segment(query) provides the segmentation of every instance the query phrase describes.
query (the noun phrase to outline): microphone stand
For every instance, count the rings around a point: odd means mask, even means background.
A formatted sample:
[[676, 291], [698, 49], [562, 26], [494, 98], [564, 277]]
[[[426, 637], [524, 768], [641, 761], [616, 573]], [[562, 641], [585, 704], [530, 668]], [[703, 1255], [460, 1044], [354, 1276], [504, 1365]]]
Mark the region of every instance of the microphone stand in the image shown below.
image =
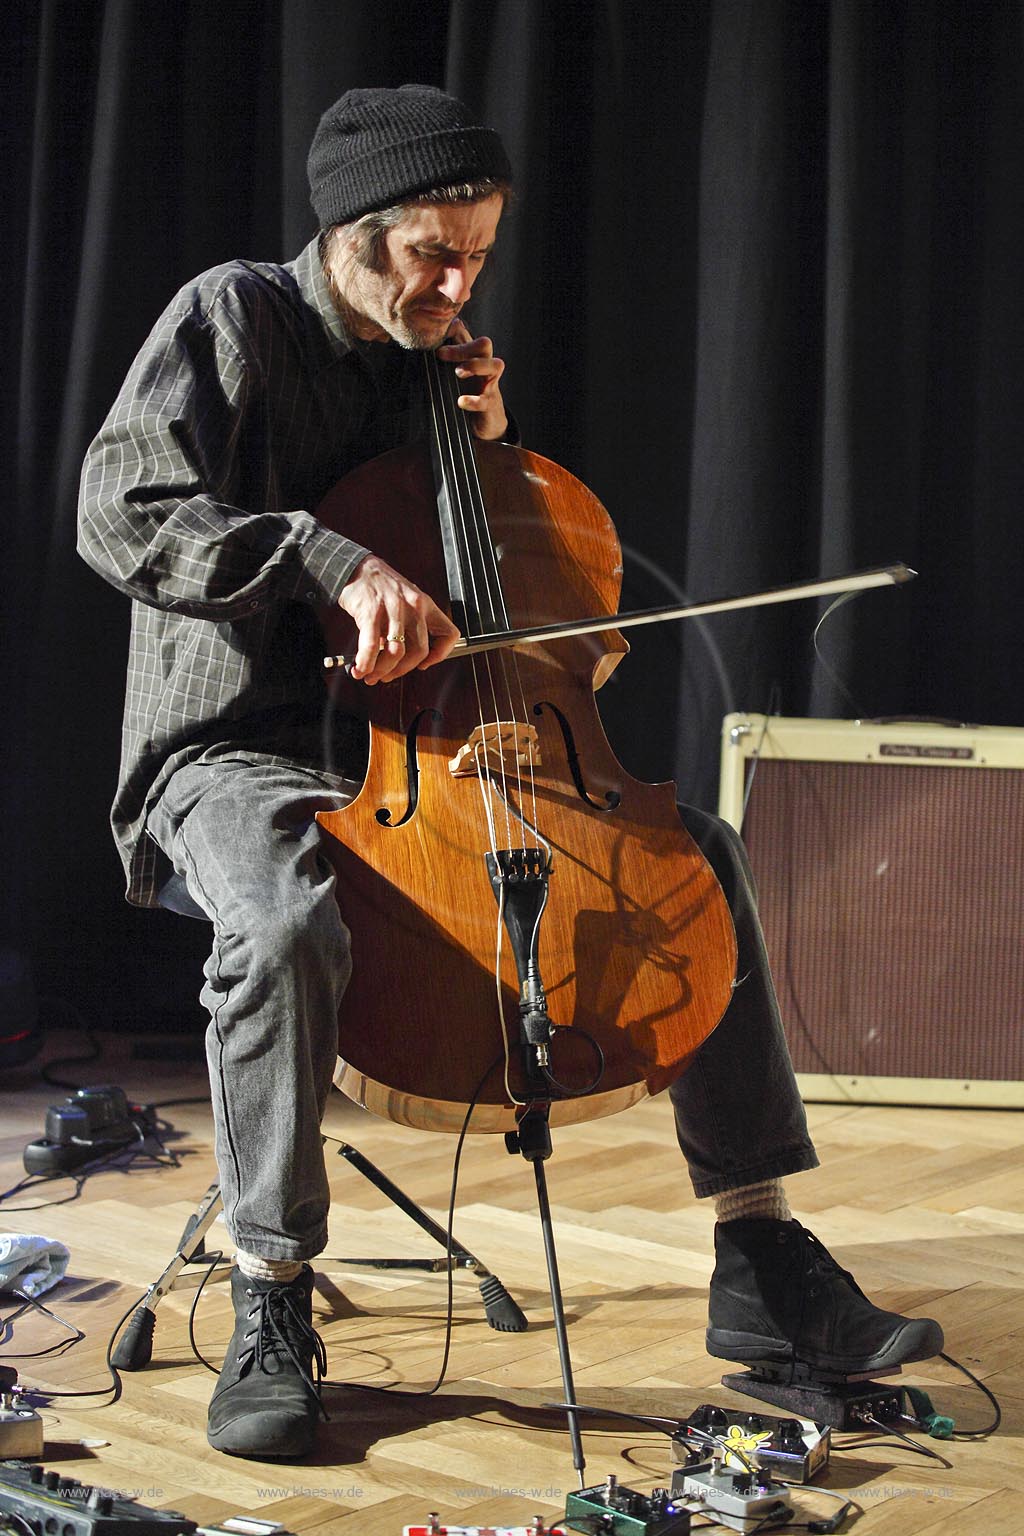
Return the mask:
[[549, 1111], [551, 1101], [538, 1099], [529, 1101], [516, 1110], [517, 1130], [505, 1134], [506, 1148], [512, 1154], [520, 1154], [533, 1165], [540, 1222], [544, 1245], [555, 1332], [563, 1387], [563, 1405], [566, 1411], [574, 1467], [579, 1477], [581, 1490], [585, 1487], [584, 1470], [585, 1466], [564, 1309], [544, 1166], [552, 1151]]
[[508, 1152], [521, 1155], [533, 1166], [563, 1387], [574, 1466], [583, 1490], [585, 1465], [544, 1166], [551, 1154], [550, 1107], [553, 1087], [558, 1089], [548, 1070], [548, 1048], [553, 1031], [539, 965], [539, 938], [542, 915], [547, 902], [551, 867], [550, 854], [541, 849], [523, 847], [484, 856], [500, 915], [513, 945], [519, 982], [519, 1022], [520, 1053], [526, 1092], [516, 1106], [516, 1130], [506, 1133], [505, 1141]]

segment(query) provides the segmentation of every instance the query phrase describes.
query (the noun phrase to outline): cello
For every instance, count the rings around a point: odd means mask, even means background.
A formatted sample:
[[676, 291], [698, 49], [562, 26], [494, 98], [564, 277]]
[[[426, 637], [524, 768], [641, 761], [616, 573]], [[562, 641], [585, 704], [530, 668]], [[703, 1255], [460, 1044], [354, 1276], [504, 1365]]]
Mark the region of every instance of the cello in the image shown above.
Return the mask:
[[[425, 352], [431, 442], [394, 450], [349, 473], [317, 508], [320, 522], [371, 549], [446, 607], [467, 641], [607, 614], [600, 631], [468, 653], [369, 691], [337, 671], [328, 682], [332, 708], [370, 719], [369, 766], [361, 791], [344, 809], [318, 814], [352, 946], [353, 972], [339, 1016], [339, 1087], [360, 1105], [397, 1122], [425, 1129], [457, 1131], [471, 1105], [473, 1131], [510, 1131], [523, 1104], [544, 1097], [556, 1124], [617, 1112], [674, 1081], [725, 1012], [735, 980], [736, 949], [731, 917], [717, 879], [679, 820], [674, 786], [636, 781], [615, 760], [596, 711], [595, 693], [629, 648], [613, 625], [621, 581], [621, 554], [612, 521], [595, 496], [565, 469], [525, 449], [476, 440], [461, 409], [453, 367]], [[327, 647], [342, 650], [348, 620], [335, 608], [320, 614]], [[390, 508], [386, 527], [373, 514], [383, 501]]]

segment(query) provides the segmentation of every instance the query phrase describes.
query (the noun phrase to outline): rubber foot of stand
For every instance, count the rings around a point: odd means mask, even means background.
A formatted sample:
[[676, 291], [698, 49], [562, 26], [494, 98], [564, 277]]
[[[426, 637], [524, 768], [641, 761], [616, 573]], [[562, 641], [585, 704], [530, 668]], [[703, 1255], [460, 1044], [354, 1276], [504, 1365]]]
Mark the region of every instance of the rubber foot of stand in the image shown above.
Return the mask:
[[491, 1327], [499, 1331], [521, 1332], [528, 1330], [528, 1321], [524, 1313], [496, 1276], [490, 1275], [480, 1282], [480, 1289], [485, 1308], [487, 1319]]
[[111, 1353], [111, 1362], [115, 1368], [125, 1371], [140, 1370], [150, 1363], [152, 1356], [152, 1348], [156, 1317], [154, 1311], [141, 1304], [134, 1312]]

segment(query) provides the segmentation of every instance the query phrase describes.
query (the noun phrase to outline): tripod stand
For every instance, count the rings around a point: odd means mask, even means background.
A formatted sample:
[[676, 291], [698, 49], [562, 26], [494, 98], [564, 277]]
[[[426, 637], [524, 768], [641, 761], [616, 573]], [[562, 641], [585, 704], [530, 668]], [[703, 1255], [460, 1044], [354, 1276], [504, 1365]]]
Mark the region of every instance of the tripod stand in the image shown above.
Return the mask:
[[[478, 1278], [485, 1314], [491, 1327], [499, 1331], [520, 1332], [529, 1327], [524, 1313], [499, 1280], [470, 1250], [451, 1236], [363, 1154], [349, 1144], [326, 1136], [324, 1142], [333, 1142], [343, 1158], [446, 1251], [444, 1258], [350, 1258], [344, 1263], [381, 1269], [422, 1269], [433, 1272], [455, 1269], [471, 1271]], [[143, 1369], [151, 1361], [157, 1304], [177, 1286], [187, 1265], [210, 1264], [203, 1239], [224, 1205], [219, 1184], [212, 1184], [187, 1222], [173, 1257], [152, 1285], [132, 1315], [111, 1354], [111, 1363], [120, 1370], [131, 1371]]]

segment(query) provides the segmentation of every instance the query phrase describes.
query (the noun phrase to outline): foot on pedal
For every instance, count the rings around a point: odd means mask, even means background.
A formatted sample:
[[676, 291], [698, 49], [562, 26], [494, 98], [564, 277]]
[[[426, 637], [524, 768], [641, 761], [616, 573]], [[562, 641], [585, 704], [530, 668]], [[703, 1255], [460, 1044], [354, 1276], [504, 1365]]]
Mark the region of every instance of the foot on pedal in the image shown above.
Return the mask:
[[741, 1218], [715, 1226], [716, 1266], [711, 1280], [707, 1350], [712, 1356], [753, 1366], [785, 1366], [793, 1379], [821, 1382], [896, 1370], [905, 1363], [932, 1358], [943, 1349], [943, 1333], [938, 1323], [928, 1318], [911, 1319], [873, 1306], [848, 1271], [842, 1269], [820, 1241], [796, 1220]]

